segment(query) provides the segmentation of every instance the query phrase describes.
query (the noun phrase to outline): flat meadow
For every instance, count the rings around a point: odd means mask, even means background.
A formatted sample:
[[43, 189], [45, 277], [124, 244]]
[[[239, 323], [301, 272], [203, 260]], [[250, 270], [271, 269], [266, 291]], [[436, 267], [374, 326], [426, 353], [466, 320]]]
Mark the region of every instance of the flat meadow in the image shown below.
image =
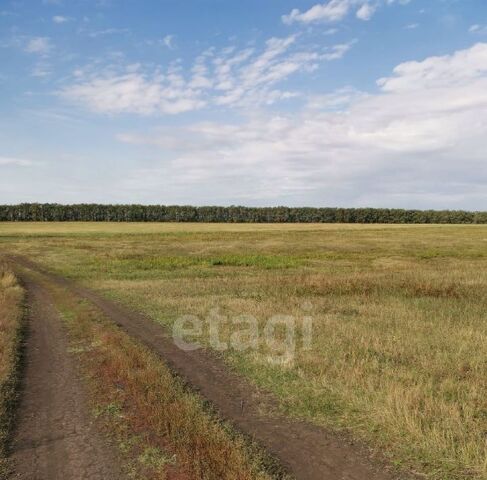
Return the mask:
[[[230, 367], [278, 398], [283, 413], [354, 436], [390, 459], [395, 464], [432, 479], [487, 479], [487, 225], [360, 225], [286, 224], [81, 223], [0, 223], [0, 253], [23, 254], [47, 268], [75, 280], [144, 313], [170, 329], [186, 314], [200, 320], [203, 327], [197, 341], [208, 348], [216, 348]], [[232, 348], [231, 338], [240, 319], [252, 317], [262, 333], [268, 321], [278, 315], [292, 318], [297, 328], [290, 355], [274, 356], [270, 345], [259, 336], [253, 348]], [[214, 316], [219, 319], [218, 344], [205, 327]], [[311, 338], [305, 343], [300, 325], [312, 318]]]

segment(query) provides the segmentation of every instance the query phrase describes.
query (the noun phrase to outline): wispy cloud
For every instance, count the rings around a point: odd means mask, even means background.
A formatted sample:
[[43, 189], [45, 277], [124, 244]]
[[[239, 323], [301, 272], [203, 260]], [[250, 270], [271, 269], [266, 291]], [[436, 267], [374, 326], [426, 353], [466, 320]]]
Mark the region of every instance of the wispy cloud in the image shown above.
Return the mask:
[[175, 39], [174, 35], [169, 34], [164, 37], [162, 41], [164, 46], [165, 46], [170, 49], [174, 48], [174, 39]]
[[483, 25], [475, 24], [469, 28], [469, 32], [473, 34], [482, 35], [487, 35], [487, 25]]
[[47, 77], [51, 75], [52, 73], [51, 65], [48, 63], [42, 61], [37, 63], [34, 67], [31, 72], [31, 76], [41, 78]]
[[174, 114], [200, 109], [206, 106], [246, 107], [271, 104], [283, 99], [294, 97], [296, 92], [285, 90], [277, 86], [291, 76], [303, 72], [315, 70], [322, 62], [337, 60], [343, 57], [352, 46], [353, 42], [324, 47], [302, 49], [296, 44], [297, 36], [293, 35], [283, 38], [272, 38], [267, 41], [263, 49], [251, 48], [238, 49], [229, 47], [218, 50], [209, 48], [195, 59], [189, 71], [185, 71], [176, 63], [164, 69], [147, 69], [140, 65], [120, 67], [109, 67], [101, 71], [96, 68], [77, 71], [75, 83], [67, 86], [59, 93], [62, 97], [86, 106], [93, 111], [105, 113]]
[[12, 157], [0, 156], [0, 166], [15, 166], [26, 167], [31, 166], [35, 164], [33, 161], [26, 159]]
[[52, 21], [56, 24], [62, 24], [70, 21], [70, 18], [65, 16], [60, 15], [56, 15], [52, 17]]
[[112, 35], [116, 35], [121, 34], [121, 35], [130, 33], [130, 30], [126, 28], [108, 28], [103, 30], [93, 31], [88, 33], [88, 37], [95, 38], [103, 36]]
[[28, 39], [24, 47], [24, 50], [29, 53], [37, 54], [42, 55], [47, 55], [51, 51], [52, 47], [51, 40], [47, 37], [32, 37], [34, 38]]
[[326, 23], [338, 22], [344, 19], [350, 12], [355, 11], [356, 17], [361, 20], [366, 21], [370, 20], [381, 4], [391, 5], [397, 3], [404, 5], [409, 3], [409, 0], [330, 0], [324, 3], [314, 5], [309, 9], [303, 12], [297, 8], [293, 9], [290, 13], [282, 16], [282, 21], [286, 24], [300, 23], [304, 24], [317, 23], [321, 22]]

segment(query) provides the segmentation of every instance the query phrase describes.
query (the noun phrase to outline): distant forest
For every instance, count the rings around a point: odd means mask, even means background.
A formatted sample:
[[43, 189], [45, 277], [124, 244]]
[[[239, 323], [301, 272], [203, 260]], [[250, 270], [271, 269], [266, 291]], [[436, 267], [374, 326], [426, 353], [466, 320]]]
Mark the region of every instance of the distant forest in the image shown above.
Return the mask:
[[371, 208], [317, 208], [263, 207], [257, 208], [238, 206], [223, 207], [213, 206], [198, 207], [190, 206], [139, 205], [73, 204], [75, 205], [25, 203], [17, 205], [0, 205], [0, 221], [63, 221], [158, 222], [269, 223], [375, 223], [398, 224], [487, 224], [487, 212], [477, 212], [446, 210], [414, 210]]

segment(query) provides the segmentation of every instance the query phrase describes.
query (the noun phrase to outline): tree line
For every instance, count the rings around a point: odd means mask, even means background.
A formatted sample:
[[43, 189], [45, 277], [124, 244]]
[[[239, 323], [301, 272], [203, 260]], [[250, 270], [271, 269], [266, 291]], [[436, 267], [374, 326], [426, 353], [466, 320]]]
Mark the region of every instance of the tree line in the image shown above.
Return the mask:
[[0, 205], [0, 221], [73, 221], [144, 222], [197, 222], [250, 223], [375, 223], [398, 224], [487, 224], [487, 211], [477, 212], [454, 210], [408, 210], [400, 209], [366, 208], [256, 207], [231, 206], [227, 207], [213, 206], [200, 207], [188, 206], [141, 205], [131, 204], [122, 205], [92, 204], [76, 204], [70, 205], [54, 204], [24, 203], [16, 205]]

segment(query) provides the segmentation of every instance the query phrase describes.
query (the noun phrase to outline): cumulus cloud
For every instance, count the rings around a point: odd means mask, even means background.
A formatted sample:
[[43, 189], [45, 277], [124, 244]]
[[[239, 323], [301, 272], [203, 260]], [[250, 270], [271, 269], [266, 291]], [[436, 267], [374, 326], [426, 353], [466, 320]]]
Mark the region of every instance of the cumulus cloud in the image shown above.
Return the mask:
[[395, 3], [405, 5], [411, 0], [330, 0], [324, 3], [315, 5], [303, 12], [296, 8], [288, 14], [282, 16], [282, 21], [286, 24], [301, 23], [306, 24], [322, 22], [327, 23], [337, 22], [343, 20], [351, 11], [355, 11], [356, 17], [361, 20], [366, 21], [370, 20], [379, 6], [383, 4], [391, 5]]
[[292, 114], [261, 113], [249, 116], [245, 122], [237, 123], [205, 122], [179, 128], [174, 127], [148, 133], [125, 132], [118, 137], [120, 141], [136, 145], [153, 145], [160, 148], [166, 159], [162, 164], [133, 172], [124, 186], [129, 189], [154, 188], [163, 182], [172, 184], [174, 200], [183, 195], [183, 188], [193, 184], [204, 190], [206, 185], [214, 200], [227, 200], [257, 203], [327, 204], [421, 206], [470, 208], [487, 202], [485, 152], [487, 148], [487, 44], [479, 44], [451, 55], [428, 58], [419, 62], [408, 62], [397, 66], [390, 77], [380, 79], [380, 93], [366, 94], [349, 88], [317, 98], [311, 98], [305, 108]]
[[96, 69], [92, 71], [78, 70], [75, 75], [75, 83], [67, 86], [59, 92], [62, 97], [83, 105], [94, 111], [103, 113], [174, 114], [195, 110], [208, 106], [221, 106], [245, 108], [251, 106], [268, 105], [297, 95], [296, 92], [280, 89], [279, 85], [291, 76], [303, 72], [314, 70], [323, 62], [341, 59], [352, 46], [354, 42], [303, 50], [296, 45], [297, 36], [292, 35], [284, 38], [272, 38], [267, 41], [263, 49], [249, 48], [239, 49], [228, 47], [220, 50], [208, 49], [196, 58], [191, 68], [186, 72], [177, 64], [170, 65], [167, 69], [148, 70], [139, 65], [120, 68], [110, 67], [102, 71]]
[[379, 79], [378, 83], [384, 91], [398, 92], [443, 87], [463, 86], [465, 82], [480, 78], [484, 78], [487, 73], [487, 43], [479, 43], [468, 49], [459, 51], [451, 55], [432, 57], [420, 62], [416, 61], [406, 62], [399, 65], [393, 70], [393, 76]]

